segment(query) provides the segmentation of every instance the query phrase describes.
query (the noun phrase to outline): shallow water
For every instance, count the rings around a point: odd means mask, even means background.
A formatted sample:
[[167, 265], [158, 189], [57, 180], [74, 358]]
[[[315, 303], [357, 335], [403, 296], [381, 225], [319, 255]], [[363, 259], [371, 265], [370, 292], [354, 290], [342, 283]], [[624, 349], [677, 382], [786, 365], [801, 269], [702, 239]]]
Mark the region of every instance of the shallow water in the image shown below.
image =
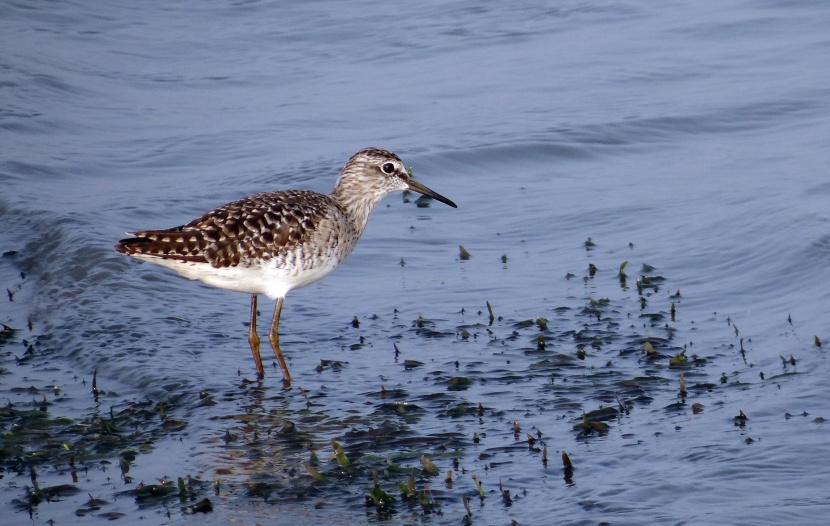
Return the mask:
[[[183, 429], [135, 420], [143, 447], [126, 477], [105, 463], [119, 458], [91, 455], [76, 494], [25, 508], [30, 465], [5, 459], [0, 503], [17, 524], [85, 522], [100, 512], [163, 522], [263, 523], [372, 522], [458, 524], [466, 514], [461, 496], [469, 497], [473, 524], [540, 523], [547, 516], [567, 524], [743, 524], [818, 523], [830, 509], [827, 430], [826, 351], [814, 339], [828, 340], [830, 149], [830, 41], [825, 34], [830, 8], [821, 2], [775, 3], [587, 3], [496, 5], [351, 3], [349, 7], [261, 2], [112, 7], [82, 2], [51, 4], [0, 4], [0, 153], [0, 275], [15, 300], [0, 303], [0, 321], [19, 330], [3, 345], [2, 393], [17, 409], [47, 398], [54, 413], [78, 420], [164, 400], [169, 417], [187, 424]], [[260, 190], [299, 187], [328, 191], [348, 155], [370, 144], [396, 150], [421, 181], [460, 204], [456, 209], [393, 195], [381, 203], [355, 253], [331, 277], [287, 297], [281, 328], [295, 388], [283, 392], [276, 368], [257, 386], [245, 336], [249, 298], [186, 281], [169, 272], [119, 256], [111, 248], [127, 229], [176, 226], [217, 205]], [[213, 502], [213, 512], [192, 519], [177, 498], [143, 501], [132, 493], [140, 483], [189, 475], [203, 482], [194, 493]], [[573, 429], [584, 412], [621, 403], [629, 412], [609, 421], [608, 433], [584, 435]], [[430, 477], [416, 471], [416, 486], [435, 506], [430, 510], [398, 493], [422, 454], [433, 460], [442, 474]], [[363, 503], [373, 486], [371, 469], [396, 502], [390, 514]], [[70, 484], [68, 467], [47, 462], [36, 466], [42, 485]], [[683, 349], [706, 362], [676, 369], [668, 361]], [[331, 439], [340, 442], [354, 465], [343, 468], [331, 459]], [[640, 273], [665, 278], [656, 290], [634, 285]], [[88, 388], [94, 370], [105, 393], [95, 403]], [[563, 480], [562, 450], [575, 465], [571, 482]], [[79, 516], [90, 494], [109, 503]], [[641, 350], [647, 339], [664, 357], [648, 361]], [[312, 449], [324, 483], [307, 474]], [[677, 407], [681, 371], [690, 393]], [[617, 270], [627, 260], [627, 290], [621, 287]], [[21, 360], [24, 339], [33, 344], [33, 356]], [[481, 480], [486, 496], [481, 500], [470, 475]], [[732, 419], [742, 410], [749, 418], [742, 427]], [[488, 324], [487, 301], [498, 318]], [[458, 244], [473, 255], [461, 261]]]

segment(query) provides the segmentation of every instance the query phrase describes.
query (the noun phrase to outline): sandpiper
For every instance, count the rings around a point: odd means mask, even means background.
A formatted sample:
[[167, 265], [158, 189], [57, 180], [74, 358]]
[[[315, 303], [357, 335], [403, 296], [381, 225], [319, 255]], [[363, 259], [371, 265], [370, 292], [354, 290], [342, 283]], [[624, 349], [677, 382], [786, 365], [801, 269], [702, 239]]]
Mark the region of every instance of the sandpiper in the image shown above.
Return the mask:
[[311, 284], [334, 270], [354, 248], [365, 228], [369, 216], [376, 204], [386, 195], [397, 190], [411, 190], [433, 198], [455, 208], [455, 203], [412, 179], [398, 156], [384, 149], [368, 148], [354, 154], [345, 165], [331, 194], [326, 195], [306, 190], [290, 190], [258, 193], [221, 206], [184, 225], [170, 229], [128, 232], [132, 237], [121, 240], [115, 248], [118, 252], [170, 268], [183, 276], [216, 287], [251, 294], [249, 341], [259, 378], [264, 376], [256, 325], [258, 293], [277, 300], [268, 336], [287, 385], [291, 380], [279, 343], [279, 321], [284, 298], [288, 291]]

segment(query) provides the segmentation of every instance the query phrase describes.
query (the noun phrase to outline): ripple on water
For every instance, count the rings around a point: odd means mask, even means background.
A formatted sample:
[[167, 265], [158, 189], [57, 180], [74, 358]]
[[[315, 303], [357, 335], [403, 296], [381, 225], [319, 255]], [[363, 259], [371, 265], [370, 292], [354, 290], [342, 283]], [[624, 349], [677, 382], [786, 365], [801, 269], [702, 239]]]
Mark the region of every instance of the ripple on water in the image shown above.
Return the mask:
[[[177, 477], [195, 477], [185, 495], [211, 498], [214, 522], [356, 523], [386, 519], [386, 511], [366, 504], [376, 471], [381, 489], [396, 498], [393, 519], [402, 522], [459, 523], [466, 513], [461, 497], [469, 497], [474, 522], [531, 524], [551, 515], [573, 523], [814, 524], [828, 509], [824, 477], [827, 360], [813, 338], [828, 340], [823, 314], [827, 298], [827, 156], [826, 7], [816, 3], [725, 8], [703, 2], [684, 10], [607, 5], [428, 6], [374, 5], [375, 12], [401, 21], [397, 31], [383, 31], [359, 9], [318, 11], [311, 3], [284, 7], [275, 26], [270, 5], [125, 7], [91, 15], [83, 5], [0, 6], [0, 20], [14, 37], [4, 42], [3, 137], [0, 274], [14, 300], [0, 304], [1, 322], [16, 329], [0, 346], [0, 389], [14, 407], [2, 410], [3, 440], [31, 430], [28, 454], [42, 487], [67, 485], [68, 443], [77, 464], [90, 468], [59, 501], [33, 503], [26, 463], [4, 456], [5, 499], [22, 518], [33, 508], [41, 521], [98, 513], [87, 494], [111, 500], [99, 511], [180, 519]], [[419, 179], [457, 201], [460, 209], [419, 208], [404, 197], [384, 200], [356, 252], [335, 275], [287, 299], [283, 341], [296, 383], [283, 392], [274, 367], [263, 385], [252, 382], [245, 296], [213, 290], [119, 256], [110, 249], [125, 229], [181, 223], [220, 203], [264, 189], [294, 186], [328, 190], [344, 157], [369, 143], [398, 149]], [[640, 275], [665, 277], [657, 287], [636, 290]], [[339, 464], [331, 440], [339, 441], [350, 463]], [[95, 370], [101, 391], [95, 401], [88, 385]], [[106, 435], [109, 414], [125, 432]], [[627, 290], [616, 273], [629, 260]], [[439, 476], [426, 473], [422, 455], [439, 468]], [[574, 460], [571, 474], [561, 464], [563, 450]], [[681, 372], [688, 390], [685, 401], [678, 396]], [[165, 484], [138, 485], [166, 475]], [[462, 261], [458, 244], [473, 256]], [[471, 476], [482, 482], [483, 501]]]

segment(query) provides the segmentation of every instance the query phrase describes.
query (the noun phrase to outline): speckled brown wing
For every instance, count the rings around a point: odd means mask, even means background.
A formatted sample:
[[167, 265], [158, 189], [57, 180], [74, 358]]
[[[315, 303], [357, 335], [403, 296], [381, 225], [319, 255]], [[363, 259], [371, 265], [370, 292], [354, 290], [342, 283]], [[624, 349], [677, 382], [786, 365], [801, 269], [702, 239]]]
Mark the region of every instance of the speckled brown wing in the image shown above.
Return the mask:
[[332, 198], [315, 192], [299, 190], [255, 194], [219, 207], [182, 226], [167, 230], [131, 232], [134, 237], [122, 240], [115, 248], [119, 252], [132, 255], [142, 255], [200, 263], [209, 263], [216, 268], [237, 266], [253, 260], [268, 260], [303, 242], [311, 235], [332, 205]]

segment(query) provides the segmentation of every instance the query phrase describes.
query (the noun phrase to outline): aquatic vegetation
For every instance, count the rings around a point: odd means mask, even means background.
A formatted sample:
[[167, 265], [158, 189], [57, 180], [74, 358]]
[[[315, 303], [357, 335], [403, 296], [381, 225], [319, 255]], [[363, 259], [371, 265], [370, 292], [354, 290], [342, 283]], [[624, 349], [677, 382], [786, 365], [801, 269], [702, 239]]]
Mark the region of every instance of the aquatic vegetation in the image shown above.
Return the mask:
[[424, 455], [420, 455], [420, 461], [423, 468], [424, 473], [428, 475], [435, 476], [439, 475], [440, 471], [438, 467], [430, 460]]
[[460, 245], [459, 246], [459, 259], [463, 261], [469, 260], [471, 258], [471, 254], [466, 250], [464, 246]]
[[347, 457], [341, 445], [337, 441], [333, 440], [331, 442], [332, 448], [334, 451], [334, 457], [337, 461], [338, 465], [342, 467], [349, 466], [351, 463]]
[[489, 319], [490, 325], [492, 325], [495, 319], [493, 309], [489, 301], [490, 300], [486, 301], [486, 305], [489, 315]]
[[13, 338], [16, 332], [14, 328], [0, 322], [0, 326], [2, 326], [2, 330], [0, 330], [0, 345], [2, 345]]
[[379, 514], [386, 515], [390, 512], [395, 500], [384, 491], [381, 488], [377, 474], [374, 470], [371, 472], [374, 483], [373, 489], [366, 497], [366, 506], [369, 507], [374, 506], [377, 510]]
[[680, 353], [675, 355], [670, 359], [669, 364], [671, 366], [681, 366], [688, 365], [689, 361], [685, 354], [685, 349]]
[[[610, 427], [608, 424], [597, 420], [591, 420], [586, 412], [584, 413], [580, 422], [574, 424], [573, 429], [579, 431], [581, 435], [589, 435], [593, 433], [603, 434], [607, 433]], [[563, 458], [564, 460], [564, 453]]]
[[748, 418], [741, 409], [738, 415], [734, 417], [734, 419], [735, 425], [743, 427], [749, 419]]
[[[320, 378], [288, 392], [245, 379], [224, 390], [200, 388], [158, 400], [133, 400], [119, 397], [101, 373], [93, 369], [89, 385], [13, 386], [32, 401], [0, 407], [0, 463], [8, 474], [32, 469], [37, 474], [17, 498], [17, 506], [32, 513], [59, 498], [76, 498], [87, 490], [83, 484], [42, 483], [41, 473], [58, 473], [68, 465], [74, 473], [112, 464], [126, 489], [118, 491], [142, 509], [171, 510], [187, 515], [248, 506], [301, 503], [365, 511], [375, 521], [399, 516], [418, 521], [434, 515], [471, 525], [475, 522], [468, 498], [478, 496], [482, 518], [494, 508], [521, 513], [529, 492], [539, 498], [531, 481], [553, 472], [548, 452], [562, 456], [561, 483], [573, 486], [575, 469], [566, 445], [618, 440], [621, 434], [639, 439], [638, 430], [654, 418], [647, 406], [659, 401], [662, 415], [703, 415], [704, 403], [721, 389], [742, 388], [740, 372], [723, 357], [740, 353], [745, 361], [752, 344], [729, 318], [721, 347], [694, 345], [688, 338], [701, 325], [679, 320], [681, 293], [659, 293], [666, 280], [643, 264], [636, 292], [618, 288], [615, 283], [628, 267], [626, 261], [615, 275], [590, 266], [591, 287], [558, 304], [496, 316], [490, 300], [484, 300], [485, 309], [454, 308], [452, 316], [436, 315], [428, 304], [385, 327], [383, 316], [359, 312], [342, 331], [360, 330], [360, 345], [344, 337], [341, 355], [331, 352], [308, 370]], [[216, 464], [200, 477], [162, 472], [155, 481], [138, 478], [144, 456], [171, 436], [193, 448], [197, 443]], [[359, 350], [393, 366], [360, 387], [349, 385]], [[76, 506], [77, 514], [119, 518], [112, 504], [91, 499]], [[66, 417], [64, 394], [82, 389], [89, 411], [87, 415]], [[211, 436], [185, 434], [193, 427], [191, 419], [208, 417]], [[4, 329], [0, 346], [18, 345], [22, 333]], [[788, 353], [780, 356], [785, 373], [796, 366], [796, 358]], [[27, 341], [27, 363], [37, 363], [38, 350]], [[732, 421], [744, 430], [749, 418], [742, 412]], [[601, 462], [601, 452], [582, 459], [581, 464]], [[579, 484], [590, 484], [590, 476], [583, 474]], [[713, 365], [731, 372], [712, 371]]]

